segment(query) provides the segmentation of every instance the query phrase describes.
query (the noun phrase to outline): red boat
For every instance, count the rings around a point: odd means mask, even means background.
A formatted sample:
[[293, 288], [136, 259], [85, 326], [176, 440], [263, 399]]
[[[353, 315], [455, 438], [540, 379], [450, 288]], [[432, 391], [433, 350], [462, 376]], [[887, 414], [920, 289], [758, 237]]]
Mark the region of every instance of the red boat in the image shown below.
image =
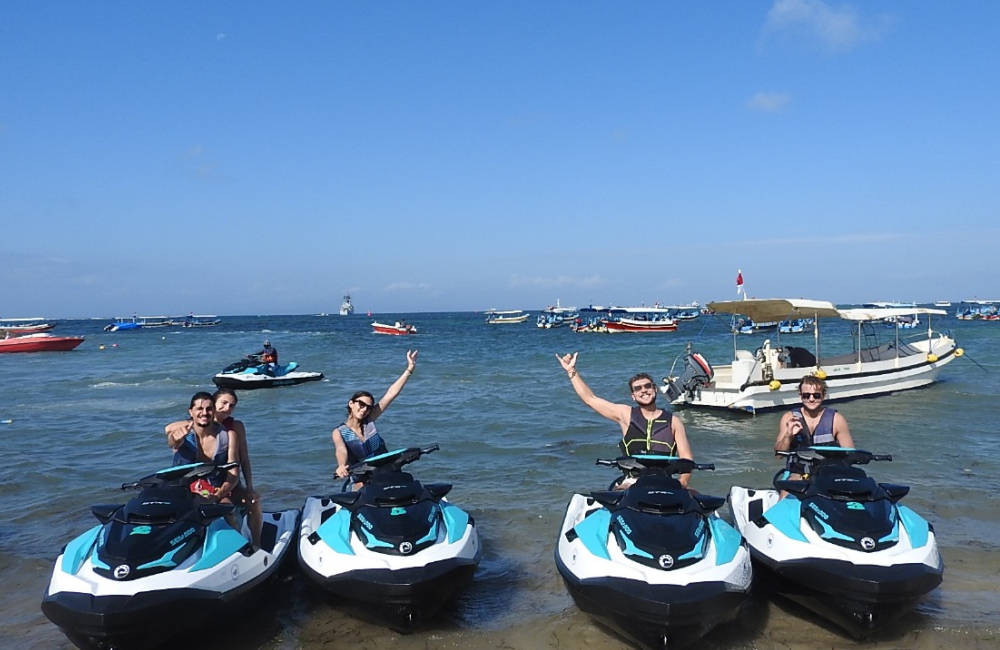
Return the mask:
[[41, 333], [18, 336], [13, 336], [0, 340], [0, 353], [27, 352], [54, 351], [67, 351], [72, 350], [78, 346], [84, 341], [84, 337], [62, 336]]
[[418, 329], [414, 326], [404, 322], [396, 321], [394, 325], [380, 323], [376, 321], [372, 323], [374, 333], [393, 335], [403, 335], [416, 334]]
[[601, 321], [608, 333], [629, 332], [672, 332], [677, 331], [678, 327], [676, 321], [672, 319], [649, 320], [625, 318], [607, 319]]

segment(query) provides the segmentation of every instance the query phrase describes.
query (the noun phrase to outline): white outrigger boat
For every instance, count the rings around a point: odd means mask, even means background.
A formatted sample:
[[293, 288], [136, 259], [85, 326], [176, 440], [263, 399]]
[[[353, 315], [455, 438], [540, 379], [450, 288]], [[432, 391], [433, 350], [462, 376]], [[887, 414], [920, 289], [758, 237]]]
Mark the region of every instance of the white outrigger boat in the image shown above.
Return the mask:
[[[931, 329], [930, 315], [946, 315], [945, 310], [929, 308], [875, 308], [839, 309], [830, 302], [798, 299], [749, 299], [708, 303], [710, 309], [719, 314], [744, 314], [756, 321], [778, 321], [797, 318], [816, 318], [813, 350], [795, 346], [773, 346], [768, 338], [756, 351], [740, 350], [734, 333], [734, 361], [729, 365], [713, 366], [689, 345], [686, 354], [676, 360], [661, 389], [673, 405], [724, 409], [750, 412], [799, 404], [798, 383], [803, 376], [814, 374], [825, 380], [828, 387], [827, 402], [882, 394], [924, 386], [934, 382], [942, 366], [964, 353], [951, 336]], [[821, 354], [818, 318], [843, 318], [854, 323], [854, 352], [833, 356]], [[879, 344], [872, 324], [887, 318], [904, 315], [923, 314], [928, 316], [926, 338], [902, 340], [898, 328], [888, 342]], [[680, 359], [682, 363], [678, 375], [673, 372]]]

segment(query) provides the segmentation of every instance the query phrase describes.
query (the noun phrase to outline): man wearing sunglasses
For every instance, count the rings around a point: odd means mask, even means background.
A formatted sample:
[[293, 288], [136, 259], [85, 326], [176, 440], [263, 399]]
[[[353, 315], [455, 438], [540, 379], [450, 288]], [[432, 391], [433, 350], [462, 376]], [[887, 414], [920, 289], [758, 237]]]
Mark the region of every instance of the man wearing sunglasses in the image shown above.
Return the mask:
[[814, 445], [837, 446], [853, 449], [854, 445], [845, 417], [834, 409], [823, 407], [822, 403], [827, 393], [825, 381], [813, 375], [807, 375], [800, 381], [798, 391], [803, 404], [784, 414], [780, 420], [778, 437], [774, 446], [775, 451], [789, 451], [806, 448]]
[[[656, 404], [657, 391], [652, 377], [646, 373], [640, 373], [629, 380], [629, 389], [635, 406], [613, 403], [597, 396], [580, 376], [576, 368], [578, 353], [555, 356], [566, 371], [575, 391], [582, 401], [600, 415], [619, 424], [622, 432], [620, 447], [623, 453], [629, 456], [642, 453], [675, 456], [689, 459], [693, 458], [684, 427], [680, 419], [669, 411], [658, 408]], [[683, 474], [677, 477], [686, 488], [691, 474]], [[628, 481], [621, 483], [620, 488], [628, 487]]]

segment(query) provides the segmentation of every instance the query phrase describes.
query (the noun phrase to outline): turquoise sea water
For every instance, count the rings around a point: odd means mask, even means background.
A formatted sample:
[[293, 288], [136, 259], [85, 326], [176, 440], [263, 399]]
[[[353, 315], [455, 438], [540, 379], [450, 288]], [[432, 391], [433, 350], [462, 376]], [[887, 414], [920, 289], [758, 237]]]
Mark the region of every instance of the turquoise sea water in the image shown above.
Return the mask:
[[[729, 363], [733, 344], [724, 322], [704, 316], [666, 334], [576, 334], [567, 329], [539, 330], [532, 323], [488, 327], [479, 313], [378, 314], [379, 321], [403, 318], [420, 328], [416, 337], [377, 336], [365, 316], [228, 316], [219, 327], [193, 330], [171, 328], [115, 333], [102, 332], [105, 321], [63, 321], [54, 332], [86, 335], [87, 341], [72, 353], [0, 354], [0, 439], [4, 450], [0, 476], [0, 648], [71, 648], [60, 632], [38, 610], [52, 564], [62, 545], [93, 524], [89, 505], [121, 500], [120, 484], [170, 464], [163, 424], [186, 416], [187, 401], [197, 390], [214, 390], [210, 376], [270, 338], [285, 361], [326, 373], [325, 381], [284, 388], [241, 393], [236, 415], [246, 423], [256, 482], [266, 509], [300, 508], [306, 497], [333, 488], [332, 428], [341, 421], [349, 394], [364, 388], [379, 396], [406, 366], [405, 350], [420, 349], [416, 373], [378, 424], [390, 448], [437, 443], [442, 449], [411, 467], [416, 477], [455, 483], [450, 499], [468, 509], [476, 519], [485, 554], [474, 584], [439, 622], [405, 637], [330, 609], [294, 574], [265, 604], [210, 645], [220, 649], [439, 648], [464, 647], [617, 649], [628, 647], [575, 609], [553, 564], [553, 547], [563, 512], [572, 492], [605, 487], [615, 475], [593, 460], [616, 456], [619, 431], [579, 402], [553, 353], [580, 351], [579, 372], [599, 396], [627, 403], [627, 379], [640, 370], [662, 378], [689, 341], [713, 363]], [[874, 648], [1000, 648], [1000, 440], [996, 404], [1000, 389], [1000, 324], [940, 318], [934, 326], [951, 330], [968, 355], [946, 366], [934, 387], [840, 404], [858, 446], [895, 457], [871, 470], [879, 480], [910, 484], [906, 503], [933, 523], [946, 565], [945, 581], [921, 607], [865, 645]], [[702, 492], [724, 496], [732, 484], [765, 487], [780, 464], [771, 454], [779, 413], [754, 416], [681, 410], [697, 460], [716, 463], [717, 471], [699, 473], [691, 484]], [[706, 648], [850, 647], [856, 643], [794, 606], [758, 598], [738, 625], [718, 629], [702, 642]], [[848, 325], [834, 322], [824, 333], [824, 353], [849, 352]], [[755, 349], [765, 337], [740, 337], [741, 348]], [[789, 335], [784, 341], [809, 340], [811, 335]]]

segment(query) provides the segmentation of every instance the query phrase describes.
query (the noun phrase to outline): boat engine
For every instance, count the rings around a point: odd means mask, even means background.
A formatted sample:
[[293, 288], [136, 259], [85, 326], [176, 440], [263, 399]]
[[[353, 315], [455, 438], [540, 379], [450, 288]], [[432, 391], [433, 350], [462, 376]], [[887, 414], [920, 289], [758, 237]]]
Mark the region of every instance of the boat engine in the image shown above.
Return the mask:
[[714, 371], [710, 364], [701, 354], [694, 352], [688, 352], [684, 357], [682, 370], [678, 376], [673, 376], [673, 367], [670, 375], [664, 379], [665, 383], [663, 390], [668, 399], [672, 403], [682, 396], [686, 396], [690, 399], [698, 389], [711, 383], [714, 377]]

